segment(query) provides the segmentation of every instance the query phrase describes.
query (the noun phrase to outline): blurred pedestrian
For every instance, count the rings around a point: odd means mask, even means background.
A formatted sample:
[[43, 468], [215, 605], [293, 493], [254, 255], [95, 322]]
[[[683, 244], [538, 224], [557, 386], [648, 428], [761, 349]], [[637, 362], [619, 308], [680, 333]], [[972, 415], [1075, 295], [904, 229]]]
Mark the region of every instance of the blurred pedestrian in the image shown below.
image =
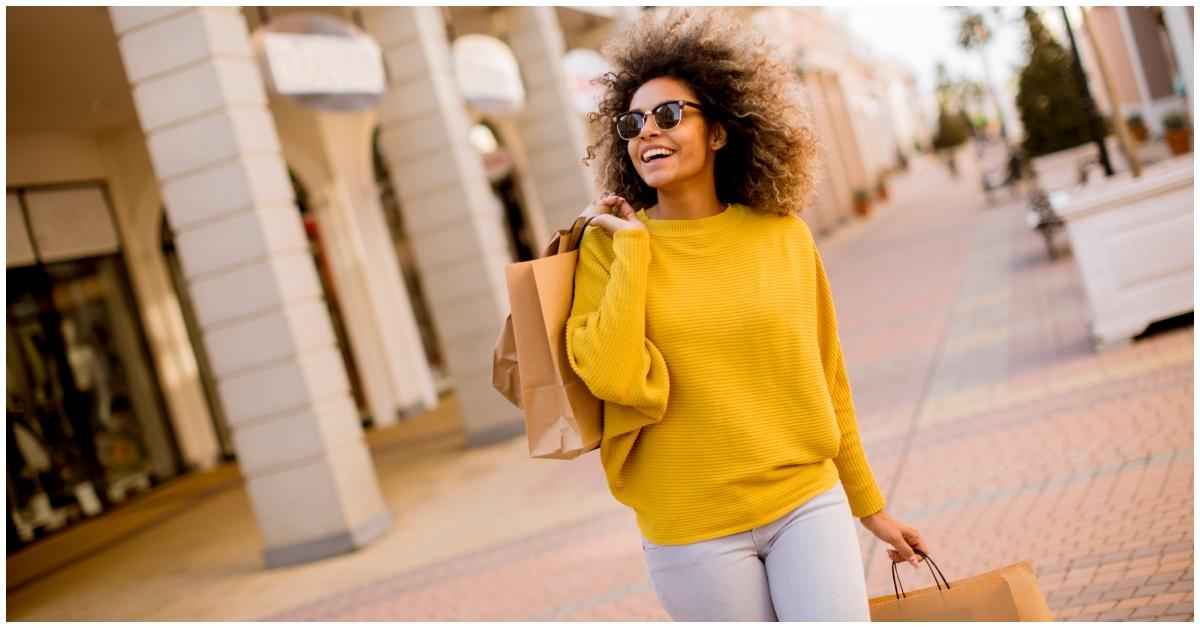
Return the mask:
[[944, 150], [944, 156], [946, 160], [946, 164], [950, 174], [954, 178], [958, 178], [958, 171], [956, 161], [956, 151], [954, 147]]
[[601, 189], [611, 191], [582, 211], [590, 220], [580, 247], [573, 306], [566, 328], [567, 354], [573, 369], [605, 406], [601, 459], [613, 496], [636, 511], [648, 570], [658, 598], [673, 619], [694, 621], [869, 620], [865, 577], [853, 517], [888, 545], [892, 561], [917, 563], [926, 547], [917, 531], [889, 515], [861, 445], [830, 290], [820, 255], [807, 225], [798, 216], [816, 183], [821, 154], [799, 81], [787, 62], [725, 11], [673, 10], [661, 17], [651, 11], [604, 50], [615, 70], [599, 79], [606, 90], [597, 112], [589, 115], [599, 140], [587, 149]]
[[1009, 148], [1009, 158], [1007, 164], [1007, 170], [1008, 174], [1006, 183], [1010, 188], [1010, 195], [1014, 198], [1020, 196], [1022, 191], [1023, 171], [1021, 155], [1020, 150], [1016, 147]]

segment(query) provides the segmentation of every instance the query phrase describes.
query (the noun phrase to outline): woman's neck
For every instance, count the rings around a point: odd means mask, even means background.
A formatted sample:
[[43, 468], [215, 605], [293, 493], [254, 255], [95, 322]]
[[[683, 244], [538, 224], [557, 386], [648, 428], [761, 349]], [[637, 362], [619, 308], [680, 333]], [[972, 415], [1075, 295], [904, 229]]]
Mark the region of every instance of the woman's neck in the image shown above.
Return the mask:
[[675, 193], [662, 190], [658, 191], [658, 202], [646, 210], [647, 217], [657, 220], [673, 220], [705, 218], [719, 214], [726, 209], [726, 205], [720, 202], [713, 189], [694, 189]]

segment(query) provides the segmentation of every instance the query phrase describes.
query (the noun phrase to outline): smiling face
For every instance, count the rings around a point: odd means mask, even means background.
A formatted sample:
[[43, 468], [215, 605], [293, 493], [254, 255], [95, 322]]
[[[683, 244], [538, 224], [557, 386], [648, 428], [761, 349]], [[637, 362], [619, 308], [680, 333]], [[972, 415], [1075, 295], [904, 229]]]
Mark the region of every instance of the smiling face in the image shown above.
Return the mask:
[[[698, 108], [686, 106], [680, 123], [668, 130], [659, 129], [652, 115], [647, 116], [640, 134], [627, 142], [627, 153], [638, 173], [645, 183], [656, 190], [694, 184], [713, 177], [717, 148], [724, 145], [724, 135], [719, 126], [709, 125]], [[665, 101], [684, 100], [694, 103], [699, 102], [692, 90], [682, 82], [668, 77], [659, 77], [646, 82], [633, 95], [629, 108], [634, 111], [649, 111]], [[665, 149], [667, 156], [646, 161], [646, 157], [665, 151], [652, 149]]]

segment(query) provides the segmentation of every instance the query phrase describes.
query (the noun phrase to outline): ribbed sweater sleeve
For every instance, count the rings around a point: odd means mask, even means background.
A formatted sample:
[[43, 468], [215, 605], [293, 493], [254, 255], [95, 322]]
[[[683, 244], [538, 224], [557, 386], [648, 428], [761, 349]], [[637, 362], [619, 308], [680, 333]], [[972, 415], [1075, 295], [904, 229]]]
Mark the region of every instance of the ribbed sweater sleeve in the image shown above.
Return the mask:
[[661, 421], [667, 409], [669, 386], [667, 365], [659, 349], [646, 338], [646, 292], [651, 253], [649, 233], [637, 230], [621, 230], [612, 235], [611, 253], [603, 240], [607, 236], [596, 227], [588, 227], [582, 239], [576, 267], [573, 306], [566, 325], [565, 338], [570, 365], [597, 398], [635, 409], [637, 413], [606, 413], [604, 431], [606, 439], [638, 432], [642, 427]]
[[818, 337], [825, 376], [832, 399], [841, 436], [839, 453], [833, 459], [846, 492], [853, 516], [860, 518], [876, 513], [883, 509], [886, 502], [876, 482], [867, 460], [860, 440], [850, 386], [839, 338], [835, 312], [831, 291], [820, 254], [814, 243], [813, 248], [815, 261], [816, 283], [816, 300], [818, 319]]

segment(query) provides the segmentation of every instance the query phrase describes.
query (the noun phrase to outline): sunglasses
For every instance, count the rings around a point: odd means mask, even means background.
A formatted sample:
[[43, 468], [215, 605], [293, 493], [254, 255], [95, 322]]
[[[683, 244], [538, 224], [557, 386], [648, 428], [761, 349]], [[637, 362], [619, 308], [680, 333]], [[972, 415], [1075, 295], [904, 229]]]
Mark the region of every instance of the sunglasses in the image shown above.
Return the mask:
[[684, 106], [691, 106], [699, 110], [704, 111], [699, 104], [684, 100], [676, 100], [662, 103], [657, 105], [649, 112], [637, 111], [629, 111], [613, 117], [618, 134], [623, 140], [631, 140], [639, 135], [645, 124], [647, 115], [653, 114], [656, 126], [661, 130], [668, 130], [675, 127], [681, 122]]

